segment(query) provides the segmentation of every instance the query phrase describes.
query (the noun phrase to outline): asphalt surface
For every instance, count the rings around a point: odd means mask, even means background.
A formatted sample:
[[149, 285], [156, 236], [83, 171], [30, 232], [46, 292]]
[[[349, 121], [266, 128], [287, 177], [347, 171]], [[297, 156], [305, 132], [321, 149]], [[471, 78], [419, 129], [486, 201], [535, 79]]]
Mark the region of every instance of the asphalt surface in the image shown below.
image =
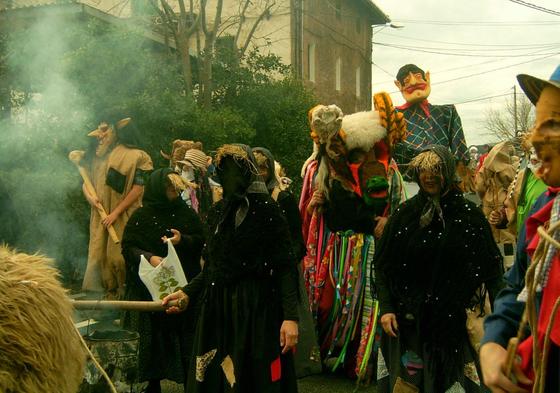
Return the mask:
[[[322, 393], [326, 392], [331, 393], [350, 393], [354, 392], [367, 393], [375, 393], [376, 391], [375, 386], [361, 387], [356, 390], [356, 382], [338, 375], [323, 374], [321, 375], [310, 376], [298, 380], [299, 393]], [[184, 393], [182, 387], [174, 383], [166, 381], [162, 383], [162, 393]]]

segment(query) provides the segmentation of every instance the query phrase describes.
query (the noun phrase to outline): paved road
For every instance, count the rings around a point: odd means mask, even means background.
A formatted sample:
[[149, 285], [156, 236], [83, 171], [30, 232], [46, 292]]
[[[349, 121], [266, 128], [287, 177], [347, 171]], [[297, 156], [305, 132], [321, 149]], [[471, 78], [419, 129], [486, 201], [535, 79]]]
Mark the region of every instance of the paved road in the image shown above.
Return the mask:
[[[300, 379], [298, 382], [299, 389], [299, 393], [351, 393], [355, 391], [361, 393], [375, 393], [376, 391], [375, 387], [371, 386], [366, 388], [362, 387], [356, 390], [355, 382], [339, 376], [329, 375], [317, 375]], [[163, 389], [162, 390], [163, 393], [183, 393], [182, 387], [170, 382], [164, 382], [162, 385]]]

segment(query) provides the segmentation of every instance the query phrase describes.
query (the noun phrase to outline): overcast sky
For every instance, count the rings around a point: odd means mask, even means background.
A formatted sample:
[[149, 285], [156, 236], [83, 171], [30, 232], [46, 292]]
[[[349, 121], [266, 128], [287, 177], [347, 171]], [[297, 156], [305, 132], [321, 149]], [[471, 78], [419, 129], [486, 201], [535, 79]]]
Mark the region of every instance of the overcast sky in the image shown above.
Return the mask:
[[[509, 0], [472, 0], [468, 1], [414, 0], [373, 0], [396, 25], [405, 26], [398, 29], [387, 27], [374, 27], [373, 63], [373, 92], [389, 91], [396, 106], [405, 102], [393, 83], [399, 67], [411, 62], [431, 73], [432, 92], [429, 99], [432, 104], [455, 104], [462, 119], [468, 144], [480, 144], [493, 140], [483, 128], [484, 113], [490, 107], [502, 107], [506, 99], [513, 100], [513, 86], [517, 85], [519, 94], [523, 94], [518, 85], [515, 76], [521, 72], [547, 79], [560, 62], [560, 16], [538, 11]], [[528, 0], [534, 5], [560, 12], [560, 0]]]

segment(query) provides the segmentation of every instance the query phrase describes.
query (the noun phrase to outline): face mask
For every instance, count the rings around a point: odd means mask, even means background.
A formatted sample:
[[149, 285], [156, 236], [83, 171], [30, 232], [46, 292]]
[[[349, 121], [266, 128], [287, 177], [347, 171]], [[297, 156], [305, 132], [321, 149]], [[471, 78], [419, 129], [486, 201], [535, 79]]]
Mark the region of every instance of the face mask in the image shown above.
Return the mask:
[[182, 170], [181, 175], [185, 180], [192, 182], [195, 180], [195, 176], [194, 171], [192, 168], [187, 168], [186, 170], [184, 169]]
[[536, 172], [541, 166], [541, 162], [538, 158], [536, 154], [532, 153], [529, 158], [529, 163], [528, 161], [527, 167], [534, 172]]

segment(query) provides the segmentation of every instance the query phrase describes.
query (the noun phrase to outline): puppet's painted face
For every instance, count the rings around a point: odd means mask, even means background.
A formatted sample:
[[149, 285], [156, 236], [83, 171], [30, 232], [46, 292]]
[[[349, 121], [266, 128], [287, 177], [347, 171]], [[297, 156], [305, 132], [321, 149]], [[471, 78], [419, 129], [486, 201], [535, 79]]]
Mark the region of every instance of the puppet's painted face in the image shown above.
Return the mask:
[[96, 130], [89, 133], [87, 136], [96, 137], [98, 141], [98, 145], [96, 149], [96, 157], [103, 157], [109, 150], [113, 145], [117, 138], [112, 126], [105, 122], [101, 122]]
[[410, 72], [404, 77], [402, 81], [395, 81], [395, 85], [399, 88], [404, 99], [409, 103], [413, 104], [427, 99], [431, 92], [430, 77], [429, 72], [426, 72], [424, 78], [419, 70], [414, 72]]

